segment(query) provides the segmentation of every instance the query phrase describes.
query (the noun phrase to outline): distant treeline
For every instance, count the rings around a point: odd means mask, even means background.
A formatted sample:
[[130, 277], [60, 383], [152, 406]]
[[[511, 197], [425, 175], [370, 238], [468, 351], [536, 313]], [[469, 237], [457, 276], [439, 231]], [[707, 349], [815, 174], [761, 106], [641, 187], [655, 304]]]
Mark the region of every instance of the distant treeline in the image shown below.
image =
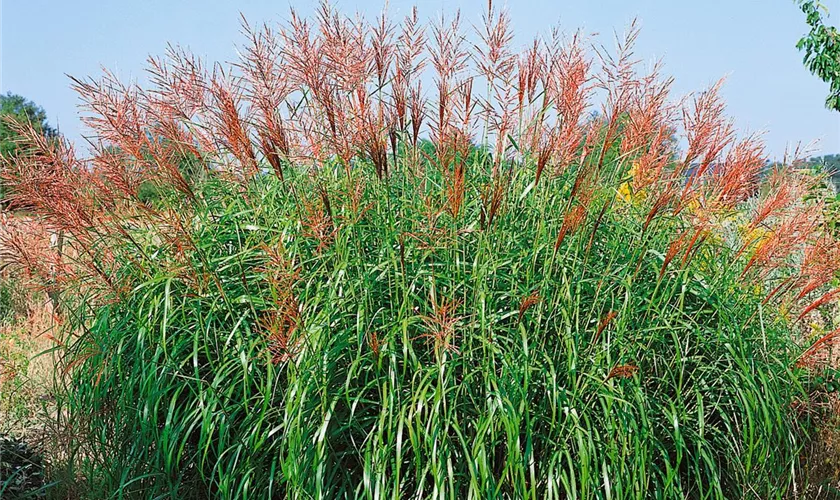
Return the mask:
[[832, 154], [819, 157], [812, 157], [808, 162], [812, 164], [821, 166], [824, 170], [824, 171], [830, 175], [835, 186], [840, 191], [840, 154]]

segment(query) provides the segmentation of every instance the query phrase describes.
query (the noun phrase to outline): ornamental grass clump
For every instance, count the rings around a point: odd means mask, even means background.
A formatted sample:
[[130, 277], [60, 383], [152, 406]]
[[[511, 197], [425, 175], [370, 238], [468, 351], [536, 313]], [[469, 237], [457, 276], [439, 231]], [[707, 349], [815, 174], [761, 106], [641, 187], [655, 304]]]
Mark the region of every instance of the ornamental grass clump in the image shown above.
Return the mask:
[[514, 498], [781, 498], [794, 490], [808, 427], [807, 375], [825, 364], [835, 335], [812, 343], [794, 332], [817, 308], [838, 297], [836, 243], [823, 229], [819, 202], [807, 195], [818, 181], [791, 161], [770, 167], [758, 136], [738, 137], [719, 96], [719, 83], [693, 97], [674, 102], [657, 66], [643, 73], [631, 50], [638, 31], [633, 25], [614, 52], [591, 48], [587, 37], [554, 32], [515, 52], [507, 14], [490, 8], [470, 43], [459, 15], [424, 25], [415, 10], [395, 26], [386, 15], [371, 22], [343, 16], [324, 3], [312, 20], [294, 13], [281, 26], [243, 27], [247, 40], [237, 64], [211, 66], [173, 46], [165, 58], [149, 60], [150, 88], [122, 84], [113, 76], [76, 81], [91, 132], [92, 155], [82, 158], [65, 141], [45, 140], [21, 124], [26, 151], [6, 167], [15, 203], [28, 207], [43, 233], [61, 235], [61, 251], [18, 229], [3, 236], [14, 259], [35, 284], [60, 295], [63, 324], [60, 415], [73, 437], [68, 458], [92, 497], [263, 498], [417, 497]]

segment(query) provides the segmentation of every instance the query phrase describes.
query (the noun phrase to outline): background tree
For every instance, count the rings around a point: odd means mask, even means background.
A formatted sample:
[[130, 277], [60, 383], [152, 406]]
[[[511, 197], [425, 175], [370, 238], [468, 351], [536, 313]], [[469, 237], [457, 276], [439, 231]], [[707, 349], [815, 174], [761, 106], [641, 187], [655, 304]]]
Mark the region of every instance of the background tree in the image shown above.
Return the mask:
[[13, 94], [10, 92], [4, 95], [0, 95], [0, 115], [3, 119], [0, 122], [0, 153], [4, 156], [15, 153], [17, 146], [17, 133], [11, 128], [7, 122], [6, 117], [11, 117], [17, 119], [31, 122], [34, 127], [48, 136], [52, 136], [56, 135], [56, 131], [47, 123], [47, 115], [43, 108], [19, 95]]
[[826, 181], [818, 195], [824, 199], [824, 219], [826, 227], [833, 235], [840, 235], [840, 154], [831, 154], [819, 157], [812, 157], [808, 162], [815, 172], [826, 175]]
[[[46, 113], [43, 108], [19, 95], [8, 93], [0, 96], [0, 157], [6, 158], [15, 156], [19, 147], [18, 134], [9, 124], [9, 119], [15, 119], [19, 121], [29, 121], [35, 129], [50, 137], [57, 135], [57, 131], [48, 125]], [[4, 198], [4, 186], [0, 180], [0, 204]]]
[[805, 1], [799, 0], [800, 8], [806, 16], [806, 21], [810, 28], [809, 33], [800, 39], [797, 44], [798, 49], [805, 52], [803, 62], [811, 72], [830, 85], [830, 90], [825, 102], [827, 108], [840, 111], [840, 42], [836, 28], [825, 23], [825, 19], [828, 15], [828, 10], [819, 1], [809, 0]]

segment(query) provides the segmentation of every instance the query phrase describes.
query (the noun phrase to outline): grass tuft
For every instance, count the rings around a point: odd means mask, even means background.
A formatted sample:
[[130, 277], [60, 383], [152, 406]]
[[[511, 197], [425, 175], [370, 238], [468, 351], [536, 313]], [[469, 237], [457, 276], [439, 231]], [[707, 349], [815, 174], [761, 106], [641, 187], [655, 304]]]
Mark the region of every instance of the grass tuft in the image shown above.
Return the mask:
[[[667, 99], [671, 81], [654, 72], [639, 75], [631, 47], [639, 32], [633, 24], [613, 55], [557, 33], [514, 53], [507, 16], [490, 8], [474, 50], [465, 42], [459, 16], [424, 29], [414, 11], [402, 25], [345, 18], [324, 3], [312, 21], [295, 15], [281, 28], [242, 26], [249, 40], [240, 64], [207, 72], [203, 62], [174, 47], [165, 60], [151, 59], [152, 90], [122, 85], [112, 76], [74, 83], [87, 106], [94, 142], [92, 157], [81, 159], [65, 141], [41, 138], [18, 123], [29, 143], [8, 170], [13, 204], [30, 209], [41, 236], [12, 226], [2, 238], [11, 260], [54, 301], [63, 324], [56, 424], [69, 429], [64, 473], [92, 498], [748, 498], [784, 498], [800, 480], [799, 455], [808, 439], [811, 374], [821, 368], [829, 341], [799, 347], [792, 325], [837, 298], [835, 241], [823, 228], [821, 204], [809, 195], [820, 180], [791, 162], [768, 166], [758, 137], [737, 138], [715, 87], [677, 105]], [[434, 71], [435, 91], [423, 90], [422, 69]]]

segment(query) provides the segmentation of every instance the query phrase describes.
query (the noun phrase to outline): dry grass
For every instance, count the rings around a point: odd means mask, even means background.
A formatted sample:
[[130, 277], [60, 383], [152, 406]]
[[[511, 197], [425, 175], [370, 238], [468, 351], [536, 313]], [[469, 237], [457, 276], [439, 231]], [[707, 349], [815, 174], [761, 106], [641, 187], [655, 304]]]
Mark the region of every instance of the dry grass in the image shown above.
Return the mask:
[[[40, 439], [44, 424], [45, 411], [49, 406], [54, 389], [56, 359], [51, 351], [56, 347], [60, 318], [54, 313], [52, 303], [43, 292], [25, 287], [26, 279], [7, 268], [0, 272], [0, 286], [5, 288], [6, 300], [0, 307], [8, 307], [0, 321], [0, 433], [32, 441]], [[4, 214], [0, 228], [0, 233], [10, 226], [11, 214]], [[16, 218], [12, 223], [22, 227], [27, 224], [26, 218]], [[0, 258], [0, 270], [7, 263]], [[0, 245], [0, 257], [5, 253]]]

